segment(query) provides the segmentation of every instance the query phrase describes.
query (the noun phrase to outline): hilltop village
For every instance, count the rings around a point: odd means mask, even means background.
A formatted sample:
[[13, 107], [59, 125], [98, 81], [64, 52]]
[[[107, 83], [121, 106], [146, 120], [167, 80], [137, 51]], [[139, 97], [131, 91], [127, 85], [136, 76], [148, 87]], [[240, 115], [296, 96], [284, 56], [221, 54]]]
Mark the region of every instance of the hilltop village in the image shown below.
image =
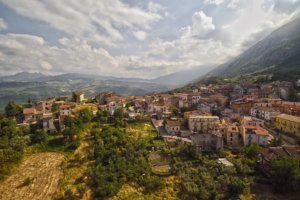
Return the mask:
[[[300, 146], [300, 103], [295, 101], [298, 97], [293, 82], [277, 82], [261, 84], [242, 84], [200, 85], [184, 92], [157, 93], [145, 96], [121, 96], [113, 92], [103, 92], [92, 98], [85, 97], [84, 91], [74, 91], [68, 96], [52, 97], [44, 100], [34, 101], [28, 99], [27, 103], [21, 106], [11, 101], [6, 107], [6, 117], [14, 118], [18, 130], [15, 137], [5, 136], [5, 126], [11, 129], [12, 125], [3, 119], [1, 130], [4, 134], [3, 138], [10, 138], [5, 148], [13, 148], [21, 146], [17, 153], [29, 151], [26, 147], [16, 144], [17, 138], [26, 138], [26, 132], [30, 135], [29, 149], [36, 148], [43, 151], [69, 152], [68, 169], [70, 165], [81, 171], [77, 172], [79, 185], [70, 177], [61, 188], [60, 199], [79, 199], [88, 194], [91, 187], [93, 198], [114, 197], [130, 191], [137, 195], [172, 199], [180, 198], [185, 199], [226, 199], [240, 195], [256, 195], [265, 195], [269, 190], [262, 191], [258, 188], [273, 185], [273, 189], [283, 194], [298, 191], [299, 181], [295, 175], [299, 172]], [[9, 167], [4, 165], [6, 176], [10, 173]], [[281, 188], [283, 182], [287, 185]], [[278, 199], [286, 197], [280, 195]], [[23, 131], [29, 126], [29, 130]]]
[[295, 138], [300, 137], [300, 103], [288, 101], [290, 91], [292, 87], [292, 83], [286, 82], [273, 82], [275, 83], [263, 85], [249, 84], [245, 85], [229, 84], [216, 87], [208, 86], [202, 86], [186, 93], [160, 93], [147, 96], [120, 96], [112, 92], [103, 92], [91, 99], [85, 99], [84, 91], [74, 91], [71, 99], [67, 96], [55, 97], [35, 102], [30, 101], [23, 106], [23, 114], [22, 118], [18, 120], [20, 124], [29, 124], [36, 123], [40, 125], [44, 131], [49, 132], [63, 131], [64, 127], [64, 121], [67, 116], [79, 115], [83, 108], [89, 109], [96, 116], [98, 111], [107, 111], [108, 116], [113, 116], [116, 110], [122, 109], [128, 121], [141, 120], [151, 120], [156, 129], [163, 138], [179, 140], [190, 143], [196, 146], [202, 151], [216, 151], [225, 147], [233, 148], [237, 148], [254, 144], [266, 146], [276, 137], [280, 134], [286, 134], [286, 138], [290, 137], [288, 144], [296, 144], [297, 140]]

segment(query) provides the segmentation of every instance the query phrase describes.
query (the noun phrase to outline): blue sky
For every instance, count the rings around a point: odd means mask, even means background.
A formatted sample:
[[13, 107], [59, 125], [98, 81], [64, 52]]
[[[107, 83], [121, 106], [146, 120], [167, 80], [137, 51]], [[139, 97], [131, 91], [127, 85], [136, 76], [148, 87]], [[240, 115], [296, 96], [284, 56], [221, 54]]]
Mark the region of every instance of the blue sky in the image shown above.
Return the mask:
[[246, 49], [269, 34], [273, 30], [299, 16], [300, 0], [158, 0], [154, 1], [144, 0], [88, 0], [84, 1], [76, 0], [0, 0], [0, 71], [1, 75], [12, 74], [23, 71], [40, 72], [47, 74], [54, 74], [70, 72], [128, 77], [151, 78], [188, 69], [213, 67], [223, 63], [238, 55]]

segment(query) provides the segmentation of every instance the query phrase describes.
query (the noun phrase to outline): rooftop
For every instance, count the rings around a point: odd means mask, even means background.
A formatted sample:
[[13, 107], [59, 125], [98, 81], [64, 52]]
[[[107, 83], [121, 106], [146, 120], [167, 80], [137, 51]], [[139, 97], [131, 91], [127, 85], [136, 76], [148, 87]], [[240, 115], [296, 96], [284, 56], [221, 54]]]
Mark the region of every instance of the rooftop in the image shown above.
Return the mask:
[[168, 127], [180, 126], [180, 122], [176, 120], [167, 120], [167, 123]]
[[23, 111], [24, 116], [25, 115], [30, 114], [36, 114], [36, 109], [34, 108], [24, 108]]

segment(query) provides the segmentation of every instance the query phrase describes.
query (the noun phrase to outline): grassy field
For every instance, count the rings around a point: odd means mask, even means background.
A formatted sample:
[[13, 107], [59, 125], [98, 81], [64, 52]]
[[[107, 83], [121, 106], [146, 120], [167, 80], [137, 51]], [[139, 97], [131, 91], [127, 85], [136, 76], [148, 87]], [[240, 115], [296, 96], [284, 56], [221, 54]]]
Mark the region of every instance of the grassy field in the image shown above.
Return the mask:
[[169, 175], [170, 173], [170, 165], [171, 159], [168, 155], [158, 152], [151, 152], [149, 156], [149, 160], [151, 167], [152, 171], [154, 174], [163, 175]]
[[180, 198], [178, 198], [179, 188], [179, 178], [176, 176], [169, 176], [164, 178], [166, 184], [164, 188], [156, 192], [152, 193], [143, 193], [143, 189], [136, 186], [136, 185], [132, 184], [128, 184], [124, 185], [118, 193], [117, 195], [110, 199], [111, 200], [162, 200], [167, 200], [165, 199], [172, 200], [176, 200]]
[[151, 145], [155, 146], [159, 146], [164, 145], [164, 142], [162, 138], [158, 137], [158, 134], [156, 130], [151, 123], [129, 123], [126, 128], [127, 133], [131, 136], [135, 138], [146, 139], [148, 140]]

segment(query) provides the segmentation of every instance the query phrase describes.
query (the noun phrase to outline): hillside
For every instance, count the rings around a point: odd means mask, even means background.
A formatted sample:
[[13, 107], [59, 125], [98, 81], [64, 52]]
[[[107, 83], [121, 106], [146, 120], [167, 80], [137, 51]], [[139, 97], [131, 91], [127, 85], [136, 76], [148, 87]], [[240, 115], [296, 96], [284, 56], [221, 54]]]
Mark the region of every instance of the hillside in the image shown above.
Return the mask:
[[[214, 70], [208, 73], [207, 76], [232, 76], [244, 74], [258, 74], [271, 73], [276, 76], [282, 74], [300, 74], [300, 18], [299, 18], [277, 29], [264, 39], [259, 42], [253, 46], [236, 58], [227, 63], [221, 65]], [[292, 78], [300, 78], [297, 76], [292, 76]]]

